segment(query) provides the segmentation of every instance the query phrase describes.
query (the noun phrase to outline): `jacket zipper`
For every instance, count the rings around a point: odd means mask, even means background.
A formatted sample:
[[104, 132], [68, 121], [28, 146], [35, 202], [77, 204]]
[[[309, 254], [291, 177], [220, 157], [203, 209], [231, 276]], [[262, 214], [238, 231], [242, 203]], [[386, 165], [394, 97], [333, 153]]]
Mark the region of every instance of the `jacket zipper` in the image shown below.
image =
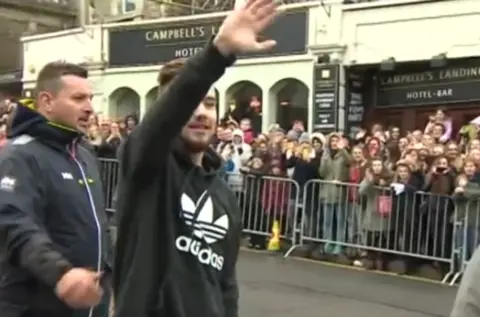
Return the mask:
[[[92, 193], [84, 170], [80, 162], [77, 160], [72, 151], [69, 151], [72, 159], [75, 163], [79, 169], [81, 176], [86, 188], [90, 206], [97, 229], [97, 238], [98, 236], [97, 245], [98, 249], [97, 268], [97, 272], [100, 273], [102, 272], [102, 234], [101, 229], [100, 222], [97, 215], [97, 211], [95, 205]], [[89, 308], [89, 317], [92, 317], [94, 307]]]

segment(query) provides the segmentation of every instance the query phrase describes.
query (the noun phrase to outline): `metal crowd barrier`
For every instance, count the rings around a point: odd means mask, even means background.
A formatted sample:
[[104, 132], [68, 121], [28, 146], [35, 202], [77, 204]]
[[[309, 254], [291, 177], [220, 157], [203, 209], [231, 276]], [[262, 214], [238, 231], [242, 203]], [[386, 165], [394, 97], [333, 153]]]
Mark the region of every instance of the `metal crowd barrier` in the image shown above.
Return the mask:
[[118, 160], [114, 159], [108, 159], [103, 158], [99, 159], [100, 167], [100, 174], [102, 181], [104, 185], [104, 192], [106, 203], [106, 210], [111, 213], [115, 211], [116, 192], [116, 188], [118, 183], [119, 177], [118, 173], [119, 169], [119, 165]]
[[[226, 182], [238, 198], [241, 210], [245, 234], [256, 241], [265, 242], [271, 234], [272, 223], [275, 219], [280, 225], [280, 238], [290, 246], [284, 256], [288, 258], [297, 247], [312, 246], [320, 248], [327, 254], [349, 254], [386, 255], [411, 263], [427, 261], [446, 268], [442, 283], [455, 284], [463, 273], [470, 257], [480, 241], [480, 189], [476, 198], [471, 195], [454, 195], [446, 196], [417, 191], [398, 185], [394, 187], [376, 187], [364, 183], [356, 184], [317, 180], [312, 180], [301, 186], [291, 178], [257, 175], [253, 173], [225, 174]], [[107, 210], [114, 213], [115, 191], [118, 179], [118, 163], [114, 160], [100, 159], [101, 169], [107, 201]]]

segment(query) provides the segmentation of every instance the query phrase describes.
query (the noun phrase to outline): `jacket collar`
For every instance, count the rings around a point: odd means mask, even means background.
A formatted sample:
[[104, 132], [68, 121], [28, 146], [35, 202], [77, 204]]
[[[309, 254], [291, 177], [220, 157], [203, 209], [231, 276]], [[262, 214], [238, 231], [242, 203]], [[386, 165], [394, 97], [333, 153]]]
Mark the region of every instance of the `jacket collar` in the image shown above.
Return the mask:
[[78, 131], [60, 124], [49, 121], [39, 113], [30, 107], [20, 103], [17, 107], [12, 122], [11, 130], [8, 135], [9, 138], [14, 138], [18, 136], [26, 134], [51, 147], [61, 151], [67, 151], [68, 148], [73, 149], [81, 138], [83, 134]]

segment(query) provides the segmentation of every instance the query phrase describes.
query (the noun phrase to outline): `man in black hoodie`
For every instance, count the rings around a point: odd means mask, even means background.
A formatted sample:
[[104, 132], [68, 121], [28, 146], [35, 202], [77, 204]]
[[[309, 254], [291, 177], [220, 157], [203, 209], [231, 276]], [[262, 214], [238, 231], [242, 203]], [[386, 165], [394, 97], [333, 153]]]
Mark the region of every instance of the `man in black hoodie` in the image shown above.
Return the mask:
[[275, 46], [275, 41], [258, 42], [257, 37], [275, 18], [277, 6], [272, 0], [249, 0], [227, 16], [214, 39], [197, 55], [186, 62], [176, 60], [164, 65], [159, 76], [160, 91], [159, 98], [127, 140], [123, 151], [118, 206], [118, 235], [114, 279], [116, 317], [148, 316], [155, 317], [237, 317], [238, 289], [235, 270], [241, 234], [241, 216], [236, 199], [220, 175], [223, 168], [222, 159], [208, 146], [216, 130], [217, 113], [215, 95], [211, 87], [235, 60], [234, 54], [263, 51]]

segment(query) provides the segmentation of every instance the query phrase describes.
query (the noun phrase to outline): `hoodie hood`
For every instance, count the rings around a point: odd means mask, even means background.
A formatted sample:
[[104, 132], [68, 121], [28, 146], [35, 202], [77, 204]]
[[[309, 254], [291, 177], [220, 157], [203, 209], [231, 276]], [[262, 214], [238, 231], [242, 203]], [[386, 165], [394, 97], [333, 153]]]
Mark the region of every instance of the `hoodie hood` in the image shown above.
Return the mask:
[[234, 129], [232, 133], [232, 137], [235, 137], [236, 136], [241, 138], [241, 142], [242, 144], [245, 143], [244, 137], [244, 133], [243, 131], [239, 129]]
[[73, 129], [49, 121], [43, 116], [35, 110], [35, 106], [33, 100], [29, 99], [22, 99], [18, 104], [14, 112], [10, 129], [8, 136], [9, 139], [17, 137], [21, 135], [29, 135], [42, 142], [59, 149], [65, 150], [67, 145], [71, 144], [80, 139], [82, 135], [81, 133]]
[[242, 138], [242, 140], [244, 136], [244, 132], [243, 131], [239, 129], [235, 129], [234, 131], [233, 129], [232, 135], [234, 136], [238, 136]]
[[318, 139], [324, 146], [325, 144], [326, 139], [325, 135], [319, 132], [315, 132], [310, 135], [311, 142], [312, 141], [315, 139]]
[[328, 135], [325, 139], [325, 141], [324, 146], [329, 149], [331, 149], [330, 142], [331, 138], [335, 137], [339, 139], [343, 138], [342, 137], [339, 133], [333, 132], [329, 134]]

